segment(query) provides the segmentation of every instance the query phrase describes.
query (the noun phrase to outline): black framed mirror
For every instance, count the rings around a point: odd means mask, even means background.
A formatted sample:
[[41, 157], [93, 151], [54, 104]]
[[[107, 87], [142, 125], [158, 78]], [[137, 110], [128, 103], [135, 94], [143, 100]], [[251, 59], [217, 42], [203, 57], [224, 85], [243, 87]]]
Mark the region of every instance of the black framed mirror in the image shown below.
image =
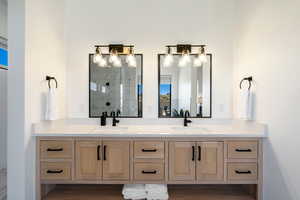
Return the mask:
[[99, 118], [105, 111], [110, 118], [113, 111], [117, 113], [117, 117], [124, 118], [141, 118], [143, 114], [142, 106], [143, 102], [143, 54], [133, 54], [137, 64], [133, 67], [128, 64], [128, 54], [117, 54], [117, 62], [111, 62], [112, 60], [111, 54], [102, 54], [102, 58], [105, 63], [105, 67], [103, 64], [95, 63], [94, 54], [89, 54], [89, 118]]
[[[198, 59], [198, 54], [190, 54], [186, 55], [180, 54], [171, 54], [172, 58], [171, 60], [166, 60], [167, 56], [171, 56], [164, 54], [158, 54], [158, 118], [183, 118], [185, 111], [188, 111], [190, 118], [212, 118], [212, 54], [206, 54], [205, 62], [199, 64]], [[166, 61], [168, 62], [168, 66], [166, 65]]]

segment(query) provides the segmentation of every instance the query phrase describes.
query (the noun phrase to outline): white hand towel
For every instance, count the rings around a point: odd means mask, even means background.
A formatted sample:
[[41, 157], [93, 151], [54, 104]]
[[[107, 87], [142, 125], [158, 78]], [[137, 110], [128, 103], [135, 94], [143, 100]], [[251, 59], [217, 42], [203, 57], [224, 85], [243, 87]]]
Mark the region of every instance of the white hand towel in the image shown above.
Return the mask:
[[161, 184], [146, 184], [145, 188], [148, 193], [168, 193], [167, 185]]
[[122, 194], [124, 194], [130, 192], [145, 192], [145, 185], [143, 184], [125, 184], [123, 187]]
[[247, 88], [245, 88], [240, 90], [239, 106], [238, 108], [239, 118], [245, 120], [251, 120], [252, 118], [252, 101], [253, 95], [251, 91]]
[[147, 200], [168, 200], [169, 199], [169, 195], [167, 194], [153, 195], [148, 194], [147, 196]]
[[45, 118], [47, 120], [56, 120], [58, 116], [57, 93], [56, 88], [50, 88], [47, 95], [46, 109]]
[[122, 193], [124, 197], [124, 199], [129, 199], [133, 200], [146, 199], [147, 195], [144, 184], [125, 184], [123, 187]]
[[147, 184], [146, 183], [145, 188], [147, 192], [147, 200], [165, 200], [169, 199], [168, 190], [167, 185], [163, 184]]

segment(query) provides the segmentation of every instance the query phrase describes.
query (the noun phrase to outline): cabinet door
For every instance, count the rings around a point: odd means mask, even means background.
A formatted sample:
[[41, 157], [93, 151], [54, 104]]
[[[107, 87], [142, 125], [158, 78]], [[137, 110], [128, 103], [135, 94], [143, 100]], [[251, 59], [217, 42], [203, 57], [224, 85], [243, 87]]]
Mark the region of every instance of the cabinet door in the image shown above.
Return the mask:
[[193, 142], [170, 142], [169, 145], [169, 179], [172, 181], [184, 181], [195, 180], [195, 143]]
[[197, 164], [196, 166], [197, 180], [202, 181], [219, 180], [223, 180], [224, 178], [223, 173], [224, 175], [224, 167], [223, 142], [200, 142], [198, 143], [197, 144]]
[[129, 180], [129, 162], [130, 142], [128, 141], [103, 141], [103, 180]]
[[79, 180], [100, 180], [102, 177], [102, 163], [100, 149], [101, 151], [101, 142], [97, 140], [94, 141], [92, 140], [88, 141], [76, 141], [76, 153], [75, 157], [76, 163], [76, 179]]

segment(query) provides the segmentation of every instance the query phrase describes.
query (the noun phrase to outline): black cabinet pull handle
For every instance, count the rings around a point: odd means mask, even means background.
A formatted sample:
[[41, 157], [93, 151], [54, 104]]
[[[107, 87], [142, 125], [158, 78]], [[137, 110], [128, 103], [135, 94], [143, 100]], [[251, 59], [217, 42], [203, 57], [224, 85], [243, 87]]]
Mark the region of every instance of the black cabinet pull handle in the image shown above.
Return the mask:
[[48, 148], [47, 151], [56, 152], [63, 151], [63, 148], [51, 149], [53, 148]]
[[100, 153], [100, 151], [101, 145], [98, 145], [97, 148], [97, 160], [101, 160]]
[[47, 173], [50, 174], [59, 174], [63, 172], [63, 170], [47, 170]]
[[192, 146], [192, 161], [196, 160], [195, 159], [195, 146]]
[[251, 174], [251, 171], [250, 170], [246, 171], [243, 171], [235, 170], [236, 174]]
[[106, 160], [106, 145], [104, 145], [103, 148], [103, 160]]
[[156, 174], [158, 172], [156, 170], [152, 171], [144, 171], [143, 169], [142, 173], [145, 174]]
[[234, 151], [239, 152], [252, 152], [252, 150], [250, 149], [237, 149]]
[[198, 161], [201, 161], [201, 146], [198, 146]]
[[157, 149], [142, 149], [142, 152], [157, 152]]

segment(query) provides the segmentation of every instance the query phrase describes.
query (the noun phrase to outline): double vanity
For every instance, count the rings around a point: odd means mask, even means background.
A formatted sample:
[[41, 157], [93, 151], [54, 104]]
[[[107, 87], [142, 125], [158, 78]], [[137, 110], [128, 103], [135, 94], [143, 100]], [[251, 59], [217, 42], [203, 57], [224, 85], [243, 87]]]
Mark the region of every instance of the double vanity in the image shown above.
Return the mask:
[[[246, 198], [238, 198], [242, 200], [262, 200], [263, 139], [265, 135], [265, 126], [257, 123], [244, 121], [207, 119], [212, 117], [212, 112], [216, 105], [212, 100], [212, 55], [205, 52], [205, 45], [178, 45], [168, 45], [167, 54], [158, 54], [158, 96], [157, 118], [151, 120], [143, 117], [143, 54], [133, 54], [133, 46], [117, 45], [98, 45], [94, 54], [89, 54], [89, 119], [71, 119], [43, 122], [34, 125], [33, 134], [37, 139], [37, 193], [38, 200], [48, 197], [55, 185], [109, 185], [145, 183], [158, 183], [178, 186], [183, 185], [203, 186], [214, 185], [216, 189], [226, 186], [233, 186], [237, 185], [242, 188], [237, 191], [236, 196], [246, 194]], [[110, 50], [108, 54], [103, 54], [101, 48]], [[174, 195], [171, 190], [169, 199], [174, 199]], [[199, 48], [199, 53], [193, 53], [194, 48]], [[233, 190], [226, 188], [224, 195]], [[195, 195], [197, 200], [202, 193]], [[73, 199], [73, 196], [60, 199]], [[172, 55], [171, 49], [176, 50]], [[236, 197], [234, 193], [231, 199]], [[109, 199], [121, 199], [118, 197]], [[189, 194], [188, 190], [185, 195]]]
[[45, 189], [41, 190], [41, 186], [57, 184], [106, 184], [147, 183], [184, 184], [238, 184], [246, 186], [255, 199], [261, 199], [262, 189], [262, 146], [263, 138], [266, 137], [264, 125], [254, 123], [240, 122], [197, 124], [186, 127], [175, 125], [120, 125], [115, 127], [109, 126], [101, 127], [97, 125], [78, 124], [67, 120], [41, 123], [34, 126], [34, 134], [37, 138], [37, 177], [39, 196], [44, 195]]

